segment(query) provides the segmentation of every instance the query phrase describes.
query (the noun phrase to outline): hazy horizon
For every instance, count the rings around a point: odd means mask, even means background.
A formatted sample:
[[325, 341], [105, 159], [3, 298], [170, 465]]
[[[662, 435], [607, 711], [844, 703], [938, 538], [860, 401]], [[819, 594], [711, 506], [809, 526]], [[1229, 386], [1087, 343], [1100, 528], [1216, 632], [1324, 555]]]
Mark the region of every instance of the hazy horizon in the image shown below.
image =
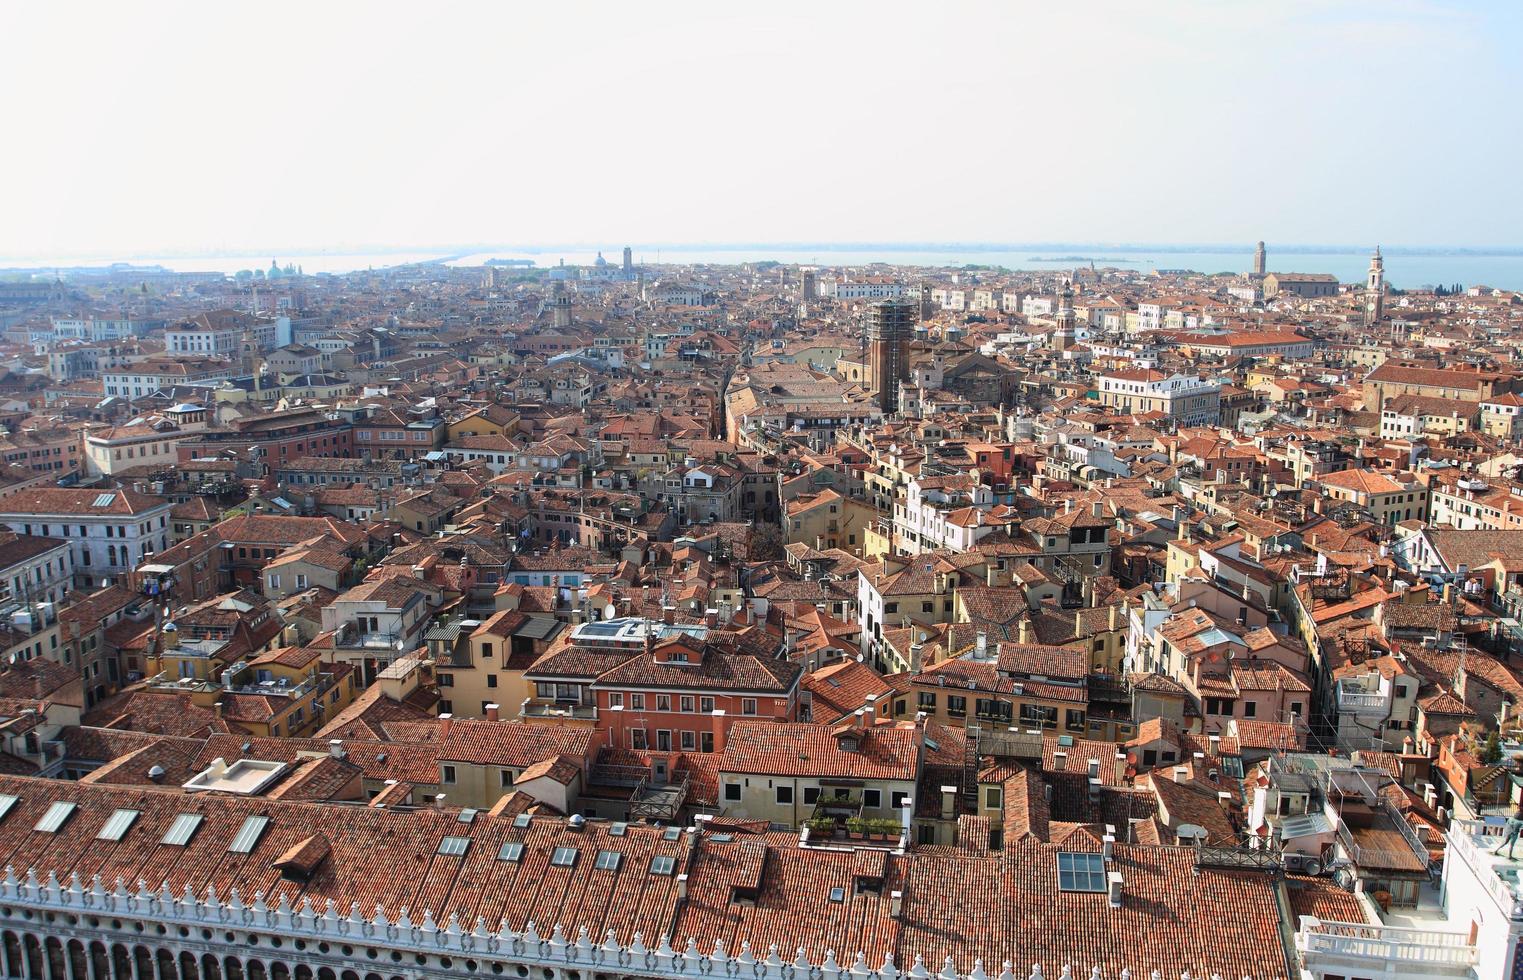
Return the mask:
[[1250, 246], [1255, 241], [1482, 249], [1517, 248], [1523, 191], [1513, 173], [1523, 137], [1501, 111], [1523, 97], [1523, 72], [1511, 54], [1523, 39], [1523, 4], [1483, 3], [1452, 9], [1426, 0], [1246, 3], [1188, 0], [1151, 6], [1101, 0], [1063, 5], [788, 3], [741, 9], [699, 3], [510, 5], [463, 1], [433, 5], [261, 2], [21, 5], [10, 12], [11, 55], [0, 67], [15, 141], [0, 170], [11, 203], [0, 231], [0, 258], [506, 248], [501, 242], [640, 243], [643, 247], [852, 244]]

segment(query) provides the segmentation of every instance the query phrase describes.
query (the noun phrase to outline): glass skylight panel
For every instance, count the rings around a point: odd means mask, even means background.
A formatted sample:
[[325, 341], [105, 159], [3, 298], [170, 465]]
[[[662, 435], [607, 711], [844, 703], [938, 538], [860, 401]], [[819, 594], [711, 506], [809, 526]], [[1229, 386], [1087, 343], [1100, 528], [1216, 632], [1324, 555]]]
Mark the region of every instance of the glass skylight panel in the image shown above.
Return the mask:
[[616, 851], [608, 850], [602, 850], [598, 853], [595, 863], [595, 867], [600, 870], [617, 871], [621, 865], [622, 859], [622, 854]]
[[160, 843], [176, 846], [186, 846], [197, 832], [204, 819], [203, 814], [183, 813], [177, 816], [171, 826], [162, 839]]
[[64, 801], [58, 801], [53, 803], [35, 825], [34, 829], [41, 832], [52, 833], [58, 832], [70, 818], [78, 807], [75, 803]]
[[508, 841], [503, 843], [499, 851], [498, 860], [512, 861], [516, 862], [521, 859], [524, 849], [524, 843], [513, 841]]
[[97, 496], [93, 503], [93, 507], [106, 507], [112, 504], [116, 495], [113, 491], [109, 493], [102, 493]]
[[614, 822], [609, 830], [609, 835], [617, 837], [625, 836], [628, 828], [628, 824], [624, 822]]
[[521, 813], [514, 818], [513, 822], [513, 826], [520, 829], [529, 827], [531, 822], [531, 816], [526, 813]]
[[129, 809], [117, 809], [105, 823], [97, 836], [99, 840], [121, 841], [140, 814], [140, 811]]
[[717, 833], [709, 835], [709, 842], [724, 843], [730, 842], [734, 840], [733, 834], [725, 833]]
[[478, 812], [475, 808], [464, 808], [459, 813], [457, 817], [458, 822], [465, 824], [469, 824], [473, 823], [477, 816]]
[[838, 887], [830, 889], [829, 897], [829, 901], [839, 903], [844, 902], [845, 894], [844, 888]]
[[261, 815], [252, 815], [246, 818], [240, 829], [228, 848], [229, 852], [245, 854], [252, 852], [260, 840], [270, 821], [269, 817]]
[[569, 847], [558, 847], [553, 850], [550, 864], [554, 866], [569, 867], [574, 866], [579, 851], [575, 848]]
[[1107, 888], [1103, 857], [1098, 853], [1060, 852], [1057, 856], [1060, 890], [1074, 892], [1105, 892]]
[[652, 874], [667, 875], [673, 874], [675, 869], [675, 858], [670, 856], [664, 856], [658, 855], [651, 858], [650, 870]]
[[19, 803], [19, 798], [13, 795], [5, 794], [0, 794], [0, 820], [3, 820], [6, 815]]
[[471, 839], [467, 837], [451, 836], [445, 836], [441, 840], [437, 850], [438, 855], [453, 856], [463, 856], [468, 849]]
[[674, 841], [679, 840], [682, 832], [681, 828], [675, 827], [668, 827], [663, 832], [662, 838], [666, 841]]

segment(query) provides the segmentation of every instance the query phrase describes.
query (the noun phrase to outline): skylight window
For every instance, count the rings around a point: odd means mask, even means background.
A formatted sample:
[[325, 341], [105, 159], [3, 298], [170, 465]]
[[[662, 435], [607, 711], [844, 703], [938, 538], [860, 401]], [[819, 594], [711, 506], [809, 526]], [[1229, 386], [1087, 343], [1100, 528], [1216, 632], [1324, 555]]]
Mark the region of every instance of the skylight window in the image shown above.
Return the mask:
[[572, 867], [576, 862], [578, 852], [577, 848], [567, 847], [556, 847], [553, 852], [550, 862], [551, 866]]
[[651, 858], [650, 870], [652, 874], [667, 875], [673, 875], [675, 868], [675, 858], [670, 856], [662, 856], [658, 855]]
[[230, 853], [248, 854], [252, 852], [259, 842], [270, 821], [269, 817], [261, 815], [251, 815], [245, 819], [243, 824], [228, 848]]
[[625, 836], [628, 828], [628, 824], [624, 822], [616, 822], [609, 828], [609, 835], [617, 837]]
[[140, 811], [129, 809], [117, 809], [105, 823], [97, 836], [98, 840], [121, 841], [141, 813]]
[[56, 833], [66, 824], [78, 807], [75, 803], [64, 801], [53, 802], [34, 827], [37, 832]]
[[681, 828], [675, 827], [668, 827], [663, 832], [662, 839], [666, 841], [676, 841], [680, 839], [681, 833]]
[[453, 836], [444, 836], [438, 845], [437, 854], [447, 856], [463, 856], [468, 849], [471, 839], [467, 837]]
[[517, 862], [521, 859], [524, 849], [524, 843], [513, 841], [504, 842], [499, 850], [498, 859], [500, 860]]
[[3, 820], [6, 815], [19, 803], [19, 798], [13, 795], [4, 794], [0, 796], [0, 820]]
[[1097, 853], [1060, 852], [1057, 856], [1059, 885], [1061, 890], [1072, 892], [1105, 892], [1107, 888], [1103, 857]]
[[719, 843], [726, 843], [734, 840], [734, 835], [727, 833], [716, 833], [709, 836], [709, 841]]
[[204, 819], [203, 814], [183, 813], [177, 816], [169, 829], [161, 840], [164, 845], [183, 846], [187, 845], [197, 832]]
[[828, 899], [832, 902], [840, 903], [844, 902], [845, 894], [844, 888], [836, 887], [830, 890]]
[[599, 852], [595, 861], [595, 867], [600, 870], [617, 871], [621, 865], [622, 859], [622, 854], [616, 851], [607, 850], [603, 850]]
[[97, 496], [93, 502], [92, 506], [97, 507], [109, 507], [113, 502], [116, 495], [113, 491], [109, 493], [102, 493]]
[[513, 826], [520, 829], [529, 827], [531, 822], [531, 816], [526, 813], [521, 813], [514, 818], [513, 822]]
[[459, 813], [457, 818], [458, 822], [465, 824], [470, 824], [474, 822], [478, 814], [477, 810], [473, 808], [464, 808]]

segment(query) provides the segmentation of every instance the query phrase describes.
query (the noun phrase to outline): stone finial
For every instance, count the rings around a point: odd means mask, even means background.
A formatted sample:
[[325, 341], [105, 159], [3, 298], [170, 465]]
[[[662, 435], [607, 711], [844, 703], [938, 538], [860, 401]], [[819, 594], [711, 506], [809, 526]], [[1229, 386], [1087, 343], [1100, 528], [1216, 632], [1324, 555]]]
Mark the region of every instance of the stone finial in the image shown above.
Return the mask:
[[1015, 980], [1013, 972], [1013, 963], [1009, 960], [1004, 960], [1002, 966], [1002, 970], [999, 976], [998, 980]]
[[911, 968], [907, 975], [915, 980], [924, 980], [930, 976], [929, 972], [925, 966], [921, 954], [916, 954]]
[[975, 959], [974, 965], [973, 969], [968, 976], [968, 980], [989, 980], [984, 970], [982, 959]]

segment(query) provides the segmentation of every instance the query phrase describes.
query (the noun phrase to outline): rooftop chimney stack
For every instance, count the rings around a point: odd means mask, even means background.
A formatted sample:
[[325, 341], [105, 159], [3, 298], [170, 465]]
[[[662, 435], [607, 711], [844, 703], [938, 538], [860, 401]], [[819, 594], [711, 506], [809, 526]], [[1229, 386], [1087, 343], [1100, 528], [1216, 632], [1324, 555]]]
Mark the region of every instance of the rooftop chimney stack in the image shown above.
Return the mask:
[[439, 738], [442, 743], [449, 735], [452, 727], [453, 717], [452, 713], [447, 712], [439, 714]]
[[1111, 870], [1108, 874], [1108, 881], [1109, 903], [1112, 908], [1120, 908], [1122, 904], [1123, 877], [1120, 871]]
[[488, 703], [485, 707], [485, 713], [487, 721], [496, 722], [500, 720], [500, 705], [495, 703]]
[[330, 757], [337, 760], [341, 760], [345, 758], [345, 752], [341, 739], [330, 739], [328, 744]]
[[1066, 770], [1066, 766], [1067, 752], [1055, 751], [1053, 755], [1053, 770], [1060, 772]]

